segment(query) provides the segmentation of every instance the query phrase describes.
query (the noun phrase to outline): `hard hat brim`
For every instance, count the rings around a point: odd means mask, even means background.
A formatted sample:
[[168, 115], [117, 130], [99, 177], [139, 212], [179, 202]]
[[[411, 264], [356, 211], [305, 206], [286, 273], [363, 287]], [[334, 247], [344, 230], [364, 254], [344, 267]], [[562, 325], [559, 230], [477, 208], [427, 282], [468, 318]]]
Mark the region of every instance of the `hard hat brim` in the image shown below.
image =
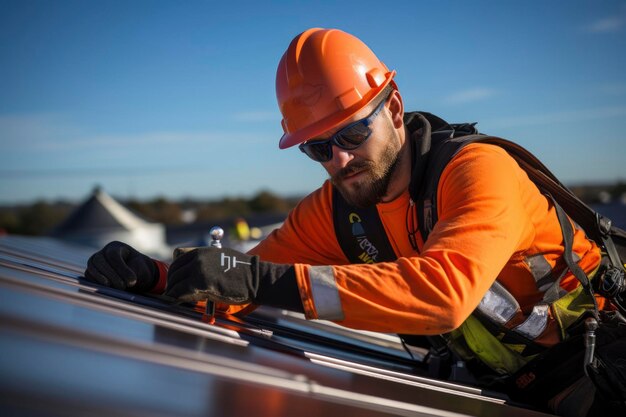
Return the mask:
[[311, 139], [318, 137], [344, 123], [362, 109], [371, 103], [385, 87], [391, 83], [396, 88], [395, 82], [393, 81], [396, 71], [392, 69], [385, 80], [376, 90], [375, 94], [366, 102], [344, 112], [330, 116], [295, 132], [283, 134], [279, 142], [279, 149], [286, 149]]

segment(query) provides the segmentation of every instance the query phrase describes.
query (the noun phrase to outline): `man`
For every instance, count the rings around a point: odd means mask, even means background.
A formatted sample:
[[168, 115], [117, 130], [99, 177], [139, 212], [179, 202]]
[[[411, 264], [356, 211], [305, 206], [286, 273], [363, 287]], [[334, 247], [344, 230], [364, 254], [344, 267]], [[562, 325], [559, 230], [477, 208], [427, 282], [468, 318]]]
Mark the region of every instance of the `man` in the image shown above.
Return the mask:
[[[276, 88], [284, 132], [279, 148], [299, 145], [302, 151], [325, 168], [331, 178], [306, 198], [290, 213], [284, 224], [246, 255], [229, 249], [199, 248], [176, 259], [169, 268], [116, 241], [91, 257], [85, 277], [102, 284], [133, 291], [157, 291], [186, 302], [208, 299], [248, 312], [247, 305], [268, 305], [303, 312], [308, 319], [326, 319], [357, 329], [418, 335], [453, 334], [460, 351], [467, 349], [496, 375], [510, 375], [522, 368], [538, 350], [552, 347], [565, 338], [567, 329], [578, 317], [563, 317], [553, 305], [564, 296], [590, 309], [595, 302], [580, 291], [580, 283], [564, 262], [563, 233], [553, 201], [544, 196], [508, 153], [494, 144], [470, 143], [452, 157], [438, 179], [435, 209], [438, 219], [425, 241], [417, 231], [419, 219], [410, 188], [419, 187], [420, 171], [425, 165], [418, 152], [438, 119], [405, 113], [402, 97], [393, 79], [395, 75], [359, 39], [339, 30], [310, 29], [295, 37], [278, 65]], [[570, 221], [573, 231], [571, 254], [586, 275], [593, 275], [601, 261], [600, 248]], [[486, 329], [485, 321], [496, 324], [499, 332], [528, 341], [532, 349], [504, 343]], [[363, 252], [351, 255], [346, 248], [355, 243]], [[609, 303], [598, 297], [597, 303], [602, 310]], [[376, 218], [373, 223], [362, 214], [368, 211]], [[352, 235], [339, 231], [347, 225]]]

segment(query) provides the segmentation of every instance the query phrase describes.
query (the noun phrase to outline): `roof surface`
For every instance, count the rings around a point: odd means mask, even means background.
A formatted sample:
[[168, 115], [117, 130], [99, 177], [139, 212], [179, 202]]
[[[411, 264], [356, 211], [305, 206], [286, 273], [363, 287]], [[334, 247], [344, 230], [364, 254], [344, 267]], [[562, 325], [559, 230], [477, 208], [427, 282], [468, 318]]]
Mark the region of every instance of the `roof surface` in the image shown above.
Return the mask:
[[377, 416], [390, 415], [413, 416], [537, 416], [543, 414], [511, 404], [503, 394], [428, 378], [420, 360], [424, 352], [416, 351], [412, 359], [395, 336], [349, 330], [326, 322], [305, 320], [299, 315], [268, 308], [260, 309], [243, 319], [230, 316], [218, 316], [215, 325], [203, 323], [199, 312], [190, 305], [177, 305], [161, 297], [136, 295], [91, 284], [81, 278], [87, 260], [93, 250], [66, 244], [50, 238], [0, 237], [0, 408], [2, 415], [21, 416], [111, 416], [262, 416]]

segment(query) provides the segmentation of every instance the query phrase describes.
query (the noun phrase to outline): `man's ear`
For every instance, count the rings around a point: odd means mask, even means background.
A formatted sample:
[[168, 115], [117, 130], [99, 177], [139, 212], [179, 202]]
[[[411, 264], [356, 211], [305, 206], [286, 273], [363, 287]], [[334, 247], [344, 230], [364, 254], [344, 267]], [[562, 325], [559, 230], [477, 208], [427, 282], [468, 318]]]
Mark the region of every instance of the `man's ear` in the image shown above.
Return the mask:
[[404, 112], [403, 101], [401, 96], [398, 90], [394, 89], [389, 99], [389, 108], [391, 115], [393, 126], [397, 129], [401, 128], [404, 124], [403, 120]]

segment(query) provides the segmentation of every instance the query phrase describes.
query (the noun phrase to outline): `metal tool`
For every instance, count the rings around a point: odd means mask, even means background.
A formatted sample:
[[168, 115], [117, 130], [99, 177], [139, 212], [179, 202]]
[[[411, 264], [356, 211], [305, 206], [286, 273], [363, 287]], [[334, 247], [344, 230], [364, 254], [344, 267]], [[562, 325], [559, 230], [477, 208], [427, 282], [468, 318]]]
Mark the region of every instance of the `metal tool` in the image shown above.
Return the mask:
[[[220, 226], [215, 226], [210, 229], [209, 234], [211, 239], [210, 246], [217, 248], [222, 248], [221, 241], [224, 235], [224, 231]], [[207, 298], [205, 312], [202, 318], [204, 322], [212, 324], [215, 322], [215, 303]]]
[[586, 319], [584, 324], [585, 326], [584, 343], [585, 347], [584, 364], [584, 370], [587, 375], [587, 367], [593, 365], [594, 361], [595, 348], [596, 344], [596, 337], [595, 333], [598, 327], [598, 321], [594, 318], [591, 317]]

